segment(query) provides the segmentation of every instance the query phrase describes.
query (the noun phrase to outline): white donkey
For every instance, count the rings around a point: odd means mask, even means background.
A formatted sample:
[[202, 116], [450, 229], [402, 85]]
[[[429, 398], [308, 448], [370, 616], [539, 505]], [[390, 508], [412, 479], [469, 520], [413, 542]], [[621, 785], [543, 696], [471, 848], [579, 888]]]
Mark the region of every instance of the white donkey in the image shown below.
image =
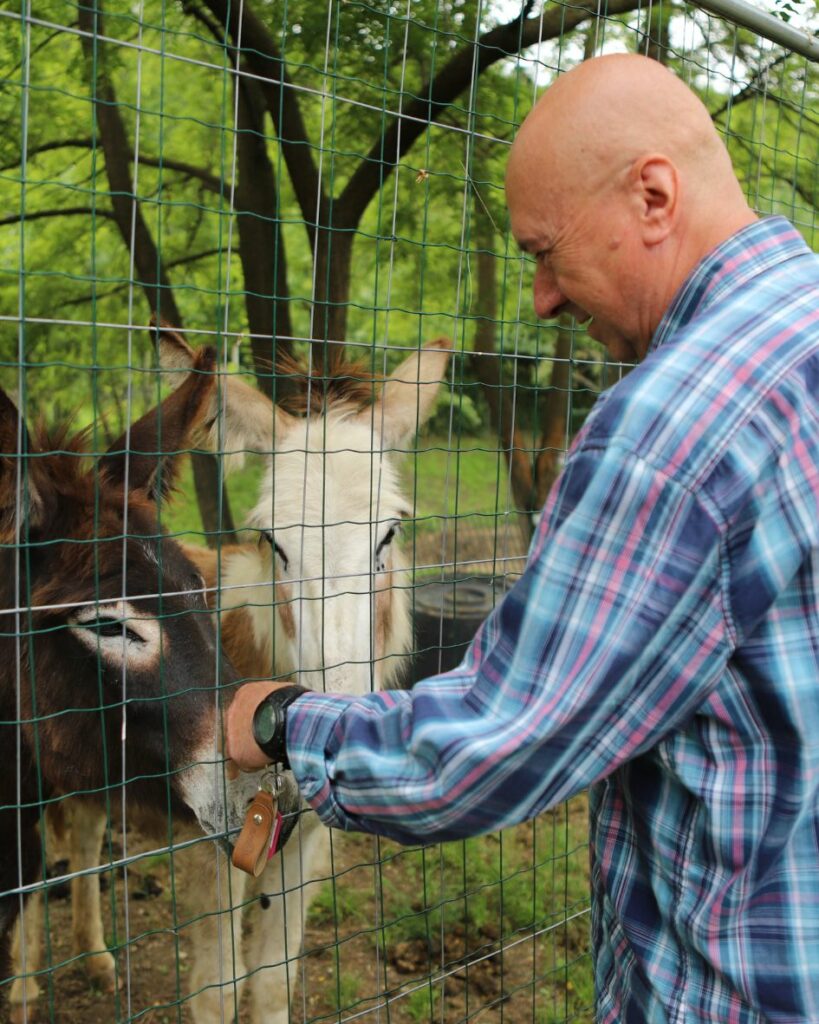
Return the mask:
[[[199, 564], [219, 614], [222, 644], [241, 677], [248, 679], [297, 674], [302, 685], [354, 694], [398, 682], [411, 641], [410, 594], [405, 564], [397, 539], [410, 505], [400, 486], [396, 456], [431, 414], [450, 354], [450, 341], [441, 338], [409, 356], [379, 387], [359, 367], [338, 366], [329, 384], [302, 374], [302, 417], [288, 413], [234, 375], [224, 377], [207, 447], [229, 453], [260, 452], [267, 458], [259, 499], [246, 524], [257, 533], [257, 543], [222, 549], [221, 554], [188, 547], [185, 552]], [[286, 1024], [294, 978], [288, 978], [288, 963], [301, 951], [305, 914], [320, 882], [329, 876], [330, 835], [312, 812], [305, 812], [281, 854], [272, 858], [262, 875], [254, 880], [230, 867], [221, 853], [201, 843], [186, 901], [192, 916], [193, 962], [190, 979], [191, 1007], [195, 1024], [214, 1024], [234, 1018], [247, 979], [253, 1024]], [[160, 361], [180, 382], [196, 355], [178, 333], [164, 327], [159, 334]], [[243, 909], [253, 910], [243, 942]], [[201, 882], [217, 873], [220, 885]]]
[[[389, 376], [375, 401], [376, 382], [366, 379], [360, 367], [338, 366], [328, 387], [316, 377], [302, 376], [301, 398], [308, 415], [298, 418], [268, 403], [266, 416], [257, 407], [264, 397], [229, 377], [222, 390], [222, 406], [209, 447], [232, 452], [248, 449], [269, 453], [258, 502], [247, 521], [258, 533], [257, 544], [223, 550], [219, 567], [214, 554], [200, 549], [198, 563], [208, 583], [218, 581], [222, 644], [237, 670], [245, 679], [297, 674], [303, 685], [353, 694], [388, 685], [399, 679], [411, 641], [410, 598], [405, 562], [396, 539], [410, 510], [399, 479], [395, 452], [407, 446], [432, 412], [449, 357], [450, 341], [441, 339], [412, 354]], [[311, 812], [302, 817], [296, 834], [256, 881], [222, 864], [221, 908], [233, 907], [234, 921], [203, 904], [191, 982], [193, 1017], [200, 1024], [229, 1019], [243, 980], [248, 974], [254, 1023], [283, 1024], [289, 1019], [287, 962], [301, 951], [305, 911], [318, 887], [309, 883], [329, 877], [329, 833]], [[166, 330], [160, 340], [161, 362], [166, 367], [189, 367], [195, 355], [178, 335]], [[257, 911], [244, 952], [240, 946], [242, 908], [263, 894], [273, 899], [268, 909]]]

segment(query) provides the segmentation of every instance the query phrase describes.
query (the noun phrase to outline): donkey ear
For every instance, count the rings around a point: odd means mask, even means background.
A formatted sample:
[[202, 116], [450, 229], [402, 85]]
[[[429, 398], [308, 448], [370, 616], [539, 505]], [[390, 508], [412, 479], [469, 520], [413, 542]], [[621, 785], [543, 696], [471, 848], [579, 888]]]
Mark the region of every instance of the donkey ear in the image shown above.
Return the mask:
[[184, 371], [192, 369], [196, 359], [196, 354], [180, 331], [175, 330], [163, 320], [157, 321], [155, 313], [151, 318], [150, 325], [161, 368], [167, 371], [168, 383], [175, 388], [185, 379]]
[[36, 459], [29, 458], [32, 448], [30, 436], [16, 407], [4, 390], [0, 387], [0, 543], [13, 543], [17, 533], [18, 513], [21, 513], [19, 525], [21, 531], [36, 529], [42, 525], [46, 512], [41, 489], [36, 485]]
[[[235, 373], [219, 373], [217, 386], [210, 396], [211, 405], [208, 420], [211, 428], [202, 438], [202, 446], [208, 450], [229, 454], [227, 469], [234, 468], [242, 462], [246, 450], [270, 455], [273, 450], [275, 441], [285, 435], [295, 419], [273, 404], [269, 398], [257, 389], [247, 384]], [[156, 325], [152, 322], [155, 332], [155, 341], [161, 369], [167, 372], [168, 381], [174, 387], [187, 378], [179, 371], [192, 368], [197, 357], [197, 351], [191, 348], [181, 333], [164, 323]]]
[[99, 471], [109, 479], [128, 487], [128, 491], [142, 490], [155, 500], [161, 501], [172, 487], [178, 470], [179, 456], [186, 453], [209, 432], [214, 393], [216, 389], [215, 352], [212, 348], [203, 348], [197, 353], [192, 370], [174, 392], [160, 404], [135, 422], [130, 429], [114, 442], [98, 464]]
[[360, 414], [360, 418], [372, 422], [378, 430], [383, 423], [382, 442], [384, 446], [401, 446], [409, 442], [433, 412], [439, 388], [444, 379], [451, 352], [452, 343], [450, 339], [442, 337], [426, 345], [403, 361], [387, 379], [380, 396], [372, 409]]

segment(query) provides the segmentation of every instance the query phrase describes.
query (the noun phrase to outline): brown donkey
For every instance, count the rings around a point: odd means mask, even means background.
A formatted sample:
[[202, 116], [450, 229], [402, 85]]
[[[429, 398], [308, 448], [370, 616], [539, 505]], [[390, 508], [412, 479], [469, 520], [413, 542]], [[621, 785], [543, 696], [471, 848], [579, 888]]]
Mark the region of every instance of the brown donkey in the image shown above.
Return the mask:
[[207, 832], [219, 834], [239, 827], [257, 780], [247, 777], [226, 786], [221, 766], [218, 686], [235, 682], [235, 672], [221, 657], [199, 572], [177, 543], [161, 533], [157, 506], [170, 489], [176, 460], [159, 455], [184, 450], [199, 431], [208, 429], [215, 385], [213, 351], [199, 351], [194, 371], [162, 405], [137, 421], [109, 451], [92, 462], [85, 453], [85, 435], [70, 439], [66, 430], [32, 439], [10, 398], [0, 389], [0, 748], [7, 758], [0, 784], [0, 999], [5, 989], [8, 936], [29, 889], [42, 877], [44, 854], [41, 840], [44, 810], [70, 795], [73, 803], [98, 800], [105, 790], [131, 807], [198, 822]]

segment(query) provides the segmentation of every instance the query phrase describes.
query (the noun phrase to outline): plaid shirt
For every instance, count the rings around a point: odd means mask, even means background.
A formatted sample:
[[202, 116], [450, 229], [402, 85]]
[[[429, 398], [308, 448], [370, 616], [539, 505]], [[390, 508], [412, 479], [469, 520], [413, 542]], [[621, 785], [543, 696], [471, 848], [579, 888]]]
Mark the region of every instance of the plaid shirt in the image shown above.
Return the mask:
[[413, 691], [377, 693], [358, 698], [306, 694], [289, 710], [287, 750], [302, 791], [327, 825], [384, 834], [407, 844], [459, 838], [516, 824], [590, 786], [592, 919], [598, 1022], [819, 1022], [819, 261], [784, 218], [770, 218], [746, 227], [711, 253], [687, 280], [661, 322], [645, 361], [599, 399], [574, 444], [542, 516], [524, 575], [482, 627], [458, 670], [420, 682]]

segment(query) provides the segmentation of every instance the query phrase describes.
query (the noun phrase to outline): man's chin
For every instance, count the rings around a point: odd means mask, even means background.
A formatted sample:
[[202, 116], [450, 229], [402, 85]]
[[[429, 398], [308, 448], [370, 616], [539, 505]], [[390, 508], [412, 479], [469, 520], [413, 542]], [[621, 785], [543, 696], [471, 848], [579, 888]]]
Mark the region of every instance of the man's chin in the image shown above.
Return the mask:
[[591, 338], [605, 347], [610, 358], [614, 361], [632, 363], [640, 359], [632, 343], [621, 335], [609, 329], [598, 321], [592, 320], [586, 326], [586, 331]]

